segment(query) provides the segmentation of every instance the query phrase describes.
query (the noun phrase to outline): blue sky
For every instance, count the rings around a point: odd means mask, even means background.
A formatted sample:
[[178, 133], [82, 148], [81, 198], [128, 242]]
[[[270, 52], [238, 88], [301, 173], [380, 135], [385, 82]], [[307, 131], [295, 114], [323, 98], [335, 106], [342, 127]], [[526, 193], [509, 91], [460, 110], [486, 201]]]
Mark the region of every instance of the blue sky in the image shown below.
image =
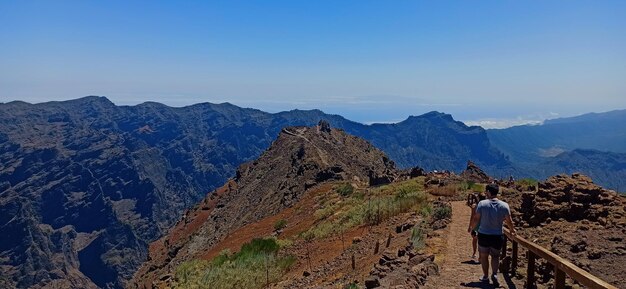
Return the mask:
[[318, 108], [361, 122], [393, 122], [433, 110], [447, 112], [464, 121], [499, 126], [554, 117], [626, 108], [626, 1], [169, 1], [9, 1], [0, 1], [0, 102], [19, 100], [31, 102], [71, 99], [89, 95], [104, 95], [117, 104], [134, 104], [153, 100], [178, 107], [200, 102], [224, 102], [271, 111]]

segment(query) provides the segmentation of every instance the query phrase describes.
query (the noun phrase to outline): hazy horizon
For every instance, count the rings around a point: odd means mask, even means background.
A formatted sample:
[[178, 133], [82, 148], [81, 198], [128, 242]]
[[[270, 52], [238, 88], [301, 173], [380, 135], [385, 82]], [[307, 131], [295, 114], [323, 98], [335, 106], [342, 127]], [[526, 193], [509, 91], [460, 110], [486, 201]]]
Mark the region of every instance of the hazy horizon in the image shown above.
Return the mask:
[[[562, 118], [573, 117], [591, 113], [602, 113], [621, 110], [626, 110], [626, 108], [616, 108], [604, 111], [589, 111], [582, 113], [563, 116], [555, 113], [543, 116], [535, 115], [528, 116], [528, 118], [521, 118], [501, 119], [491, 118], [476, 120], [459, 119], [455, 114], [445, 110], [427, 110], [417, 113], [407, 115], [403, 118], [384, 121], [379, 121], [365, 122], [351, 118], [339, 112], [333, 112], [318, 108], [295, 108], [271, 111], [250, 106], [240, 105], [227, 101], [218, 102], [205, 101], [181, 105], [174, 105], [163, 103], [162, 104], [172, 107], [184, 107], [197, 104], [206, 103], [220, 104], [225, 103], [229, 103], [243, 108], [258, 109], [270, 113], [275, 113], [293, 110], [320, 110], [325, 113], [339, 115], [349, 120], [368, 125], [378, 123], [397, 123], [405, 120], [411, 116], [417, 116], [434, 111], [449, 114], [456, 120], [464, 123], [469, 126], [480, 126], [486, 129], [499, 129], [522, 125], [540, 125], [546, 120]], [[104, 97], [118, 106], [133, 106], [147, 102], [156, 102], [150, 100], [134, 103], [120, 103], [105, 96], [96, 96], [99, 97]], [[14, 101], [22, 101], [33, 104], [37, 104], [49, 102], [65, 101], [78, 99], [89, 96], [77, 97], [79, 98], [55, 100], [48, 100], [40, 102], [31, 102], [23, 100], [11, 100]], [[1, 104], [6, 102], [0, 101]]]
[[486, 1], [476, 3], [436, 2], [317, 1], [313, 2], [274, 1], [258, 2], [243, 1], [183, 3], [109, 1], [105, 2], [66, 1], [60, 2], [6, 1], [0, 5], [0, 103], [17, 100], [32, 102], [74, 99], [87, 95], [103, 95], [119, 105], [156, 101], [172, 106], [182, 106], [202, 102], [226, 102], [273, 112], [295, 109], [318, 109], [364, 123], [393, 122], [434, 110], [452, 114], [456, 119], [486, 127], [503, 127], [626, 107], [626, 1], [587, 2], [581, 1], [504, 2]]

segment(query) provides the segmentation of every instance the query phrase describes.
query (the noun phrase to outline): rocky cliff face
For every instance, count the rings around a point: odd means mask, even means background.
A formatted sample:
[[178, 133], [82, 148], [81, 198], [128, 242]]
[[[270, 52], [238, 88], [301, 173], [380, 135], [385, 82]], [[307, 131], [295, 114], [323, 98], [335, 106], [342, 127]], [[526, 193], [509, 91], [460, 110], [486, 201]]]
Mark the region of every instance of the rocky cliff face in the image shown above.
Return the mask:
[[[403, 167], [422, 165], [427, 168], [461, 169], [465, 159], [474, 159], [481, 165], [495, 166], [506, 163], [505, 159], [490, 147], [484, 131], [477, 127], [467, 127], [444, 114], [434, 112], [395, 124], [364, 125], [318, 111], [294, 111], [272, 114], [227, 104], [200, 104], [182, 108], [174, 108], [156, 103], [146, 103], [135, 106], [116, 106], [104, 97], [87, 97], [71, 101], [31, 104], [20, 102], [0, 104], [0, 234], [9, 237], [0, 239], [0, 282], [7, 287], [43, 287], [58, 283], [62, 287], [105, 287], [120, 288], [147, 256], [147, 244], [158, 238], [179, 219], [184, 210], [201, 200], [206, 194], [233, 176], [238, 165], [258, 157], [268, 147], [284, 127], [294, 125], [315, 125], [321, 119], [326, 119], [330, 125], [367, 139], [387, 153]], [[382, 183], [389, 181], [386, 176], [364, 175], [359, 177], [363, 182]], [[319, 178], [334, 178], [344, 173], [329, 167]]]
[[101, 97], [88, 97], [72, 101], [34, 105], [17, 102], [0, 104], [0, 234], [4, 236], [0, 242], [0, 274], [6, 287], [37, 288], [59, 283], [61, 287], [85, 288], [104, 287], [120, 288], [147, 256], [147, 243], [156, 239], [178, 219], [183, 210], [193, 205], [217, 185], [232, 175], [236, 166], [259, 154], [271, 143], [270, 130], [251, 120], [266, 114], [253, 110], [243, 110], [228, 104], [218, 105], [207, 104], [178, 109], [154, 103], [147, 103], [132, 107], [119, 107]]
[[309, 189], [325, 182], [342, 180], [363, 186], [392, 180], [399, 174], [393, 162], [380, 151], [364, 140], [350, 135], [340, 130], [330, 128], [326, 122], [314, 127], [290, 127], [283, 129], [277, 139], [258, 159], [240, 166], [237, 170], [236, 176], [222, 187], [209, 195], [198, 205], [186, 213], [181, 221], [165, 236], [151, 245], [150, 258], [136, 274], [131, 287], [150, 288], [161, 276], [165, 279], [180, 262], [200, 257], [228, 235], [232, 231], [276, 213], [295, 204]]

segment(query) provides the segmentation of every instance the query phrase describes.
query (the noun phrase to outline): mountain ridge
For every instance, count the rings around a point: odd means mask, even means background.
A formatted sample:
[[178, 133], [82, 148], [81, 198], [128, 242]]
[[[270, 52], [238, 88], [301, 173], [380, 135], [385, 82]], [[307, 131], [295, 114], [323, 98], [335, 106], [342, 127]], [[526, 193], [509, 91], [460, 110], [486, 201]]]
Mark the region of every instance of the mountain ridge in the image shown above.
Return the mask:
[[379, 185], [392, 182], [399, 174], [393, 162], [379, 150], [363, 139], [350, 135], [339, 129], [331, 129], [327, 122], [323, 121], [316, 127], [293, 127], [283, 128], [277, 138], [267, 150], [256, 160], [240, 165], [235, 176], [214, 193], [208, 195], [198, 205], [184, 214], [184, 221], [179, 223], [163, 238], [152, 244], [149, 261], [140, 268], [131, 285], [132, 289], [150, 287], [156, 277], [172, 272], [170, 264], [175, 264], [203, 256], [232, 232], [244, 226], [275, 214], [294, 205], [310, 190], [329, 181], [342, 181], [361, 186]]
[[[201, 104], [177, 108], [151, 102], [133, 106], [118, 106], [104, 97], [92, 96], [69, 101], [32, 104], [21, 102], [0, 105], [0, 222], [0, 233], [11, 236], [11, 242], [4, 243], [0, 252], [2, 275], [8, 276], [8, 287], [39, 288], [58, 281], [61, 287], [105, 287], [120, 288], [147, 256], [147, 243], [161, 236], [178, 218], [180, 214], [234, 174], [237, 166], [258, 157], [274, 140], [283, 127], [298, 125], [314, 125], [324, 118], [334, 127], [368, 139], [376, 146], [396, 154], [391, 159], [398, 160], [402, 167], [434, 166], [438, 169], [462, 170], [467, 159], [475, 159], [478, 164], [506, 164], [506, 159], [491, 151], [484, 130], [468, 128], [457, 122], [448, 125], [439, 118], [415, 117], [403, 124], [382, 124], [369, 126], [350, 121], [338, 115], [327, 115], [319, 110], [284, 112], [273, 114], [226, 104]], [[63, 236], [65, 247], [47, 246], [57, 236]], [[466, 135], [453, 138], [449, 135], [468, 130]], [[41, 254], [28, 255], [31, 245]], [[393, 133], [397, 140], [390, 142], [387, 137]], [[36, 239], [29, 238], [29, 230], [37, 235]]]

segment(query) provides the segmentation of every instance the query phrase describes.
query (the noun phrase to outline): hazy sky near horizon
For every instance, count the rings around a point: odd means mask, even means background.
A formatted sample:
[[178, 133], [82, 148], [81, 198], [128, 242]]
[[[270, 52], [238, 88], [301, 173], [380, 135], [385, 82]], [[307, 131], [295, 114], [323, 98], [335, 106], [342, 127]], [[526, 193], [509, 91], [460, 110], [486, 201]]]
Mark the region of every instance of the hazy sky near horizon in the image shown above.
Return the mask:
[[0, 1], [0, 102], [19, 100], [34, 102], [71, 99], [89, 95], [104, 95], [117, 104], [129, 105], [155, 100], [175, 107], [201, 102], [226, 102], [273, 112], [284, 110], [317, 108], [361, 122], [392, 122], [433, 110], [451, 113], [458, 119], [487, 126], [504, 126], [556, 117], [626, 108], [626, 1], [13, 1]]

